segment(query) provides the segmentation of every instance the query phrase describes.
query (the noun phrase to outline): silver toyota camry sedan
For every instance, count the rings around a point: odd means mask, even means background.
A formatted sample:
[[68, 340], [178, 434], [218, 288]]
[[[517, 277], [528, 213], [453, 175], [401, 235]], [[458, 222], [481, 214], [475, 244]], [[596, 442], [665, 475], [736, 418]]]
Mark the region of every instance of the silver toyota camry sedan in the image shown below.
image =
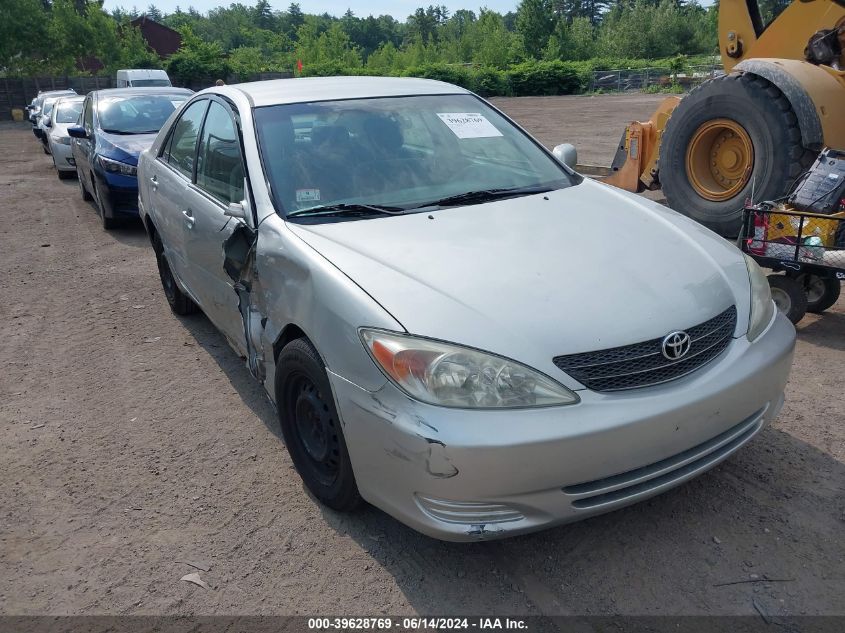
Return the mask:
[[139, 161], [140, 213], [155, 251], [166, 298], [177, 315], [201, 309], [232, 344], [276, 406], [287, 449], [307, 488], [327, 507], [350, 511], [365, 500], [426, 535], [457, 541], [504, 537], [585, 518], [653, 496], [706, 471], [739, 449], [779, 413], [796, 336], [790, 323], [774, 309], [765, 276], [737, 248], [685, 217], [650, 201], [583, 178], [572, 170], [567, 151], [550, 152], [492, 105], [456, 85], [418, 79], [350, 77], [281, 80], [217, 87], [198, 93], [177, 110]]

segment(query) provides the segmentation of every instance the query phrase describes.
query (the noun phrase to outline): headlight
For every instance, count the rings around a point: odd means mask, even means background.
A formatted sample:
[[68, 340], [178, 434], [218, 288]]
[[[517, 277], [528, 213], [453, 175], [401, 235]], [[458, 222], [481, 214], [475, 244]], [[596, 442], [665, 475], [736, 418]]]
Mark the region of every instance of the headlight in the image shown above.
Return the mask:
[[538, 371], [502, 357], [459, 346], [397, 333], [366, 329], [361, 329], [360, 333], [365, 346], [376, 363], [397, 386], [415, 399], [434, 405], [459, 408], [522, 408], [572, 404], [580, 401], [576, 394]]
[[111, 173], [118, 173], [129, 176], [137, 176], [137, 168], [133, 165], [100, 156], [97, 157], [104, 170]]
[[750, 341], [754, 341], [763, 331], [771, 321], [775, 307], [766, 276], [758, 264], [750, 256], [744, 254], [750, 281], [751, 292], [750, 315], [747, 337]]

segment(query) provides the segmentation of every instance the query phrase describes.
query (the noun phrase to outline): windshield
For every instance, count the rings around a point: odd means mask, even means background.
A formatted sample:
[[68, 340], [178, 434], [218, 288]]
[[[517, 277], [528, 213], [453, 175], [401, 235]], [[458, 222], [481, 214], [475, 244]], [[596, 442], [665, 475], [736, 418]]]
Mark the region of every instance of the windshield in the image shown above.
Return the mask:
[[56, 110], [55, 119], [56, 123], [75, 123], [78, 119], [82, 109], [83, 100], [78, 101], [60, 102]]
[[107, 133], [126, 134], [135, 134], [154, 133], [158, 132], [171, 113], [186, 100], [187, 95], [177, 94], [159, 94], [155, 95], [122, 95], [99, 97], [97, 108], [100, 127]]
[[390, 206], [408, 210], [467, 193], [491, 190], [546, 190], [567, 187], [575, 181], [562, 166], [492, 108], [472, 95], [461, 94], [336, 101], [261, 107], [254, 112], [265, 171], [279, 212], [287, 216], [312, 208], [346, 204]]
[[133, 87], [170, 87], [171, 85], [170, 81], [166, 79], [138, 79], [134, 80], [131, 80], [130, 85]]

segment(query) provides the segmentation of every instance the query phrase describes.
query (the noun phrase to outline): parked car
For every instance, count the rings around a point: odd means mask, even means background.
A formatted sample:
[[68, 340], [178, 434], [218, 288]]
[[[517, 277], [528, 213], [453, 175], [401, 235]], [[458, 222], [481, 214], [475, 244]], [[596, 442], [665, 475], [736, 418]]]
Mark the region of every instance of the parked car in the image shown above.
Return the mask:
[[49, 154], [50, 150], [48, 139], [49, 130], [48, 125], [50, 123], [53, 107], [60, 97], [56, 96], [52, 96], [44, 99], [40, 113], [37, 119], [37, 126], [40, 132], [37, 136], [41, 142], [44, 153]]
[[65, 90], [43, 91], [39, 92], [32, 102], [27, 108], [29, 120], [33, 127], [33, 134], [40, 139], [42, 134], [41, 129], [38, 125], [40, 115], [43, 113], [41, 111], [44, 100], [50, 97], [57, 96], [74, 95], [77, 93], [72, 89]]
[[60, 97], [54, 105], [49, 121], [45, 124], [48, 146], [59, 179], [68, 178], [76, 174], [76, 167], [71, 148], [71, 138], [68, 131], [68, 127], [77, 125], [81, 114], [84, 97], [80, 96]]
[[164, 70], [150, 69], [123, 69], [117, 71], [116, 80], [116, 88], [131, 87], [168, 87], [172, 85], [169, 77]]
[[68, 127], [68, 133], [75, 139], [72, 143], [72, 155], [75, 162], [81, 196], [85, 201], [93, 198], [105, 230], [113, 228], [123, 219], [138, 215], [138, 187], [136, 173], [138, 155], [152, 143], [161, 127], [172, 113], [193, 93], [188, 89], [172, 88], [133, 88], [100, 90], [89, 93], [85, 99], [79, 126]]
[[421, 532], [443, 539], [463, 541], [513, 535], [606, 512], [665, 491], [711, 468], [743, 446], [780, 411], [793, 353], [795, 329], [774, 307], [764, 273], [735, 247], [677, 212], [574, 173], [574, 147], [559, 146], [552, 154], [492, 105], [458, 86], [420, 79], [356, 77], [281, 80], [212, 88], [196, 94], [163, 129], [139, 161], [140, 213], [154, 248], [165, 295], [175, 314], [187, 314], [199, 307], [225, 336], [275, 403], [288, 453], [308, 489], [327, 507], [349, 511], [364, 499]]

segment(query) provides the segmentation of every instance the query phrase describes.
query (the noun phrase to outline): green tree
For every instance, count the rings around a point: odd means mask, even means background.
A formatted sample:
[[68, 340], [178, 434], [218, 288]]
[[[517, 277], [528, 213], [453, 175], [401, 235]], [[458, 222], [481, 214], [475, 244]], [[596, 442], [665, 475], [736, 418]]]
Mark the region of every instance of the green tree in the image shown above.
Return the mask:
[[521, 0], [517, 10], [516, 23], [516, 30], [522, 37], [524, 47], [527, 54], [536, 59], [541, 58], [553, 28], [552, 12], [546, 0]]
[[49, 48], [46, 44], [47, 29], [43, 7], [39, 0], [4, 0], [5, 9], [3, 19], [0, 19], [0, 68], [6, 69], [11, 74], [33, 74]]
[[502, 16], [494, 11], [482, 9], [478, 19], [471, 30], [474, 51], [472, 61], [480, 65], [504, 69], [511, 60], [511, 52], [513, 45], [513, 34], [506, 29]]
[[193, 33], [190, 27], [184, 27], [181, 31], [182, 43], [181, 48], [167, 60], [167, 67], [168, 73], [186, 82], [193, 79], [214, 77], [222, 78], [228, 75], [228, 69], [222, 47], [218, 42], [206, 42]]

